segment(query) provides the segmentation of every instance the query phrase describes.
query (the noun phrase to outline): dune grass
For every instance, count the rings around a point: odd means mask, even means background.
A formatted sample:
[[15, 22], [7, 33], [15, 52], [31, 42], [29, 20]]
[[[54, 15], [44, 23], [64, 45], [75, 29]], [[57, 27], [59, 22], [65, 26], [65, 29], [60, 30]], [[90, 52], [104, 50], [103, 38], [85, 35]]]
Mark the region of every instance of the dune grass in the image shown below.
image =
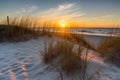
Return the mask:
[[74, 78], [75, 78], [77, 75], [79, 79], [77, 80], [93, 80], [93, 76], [88, 76], [87, 73], [86, 69], [87, 69], [88, 62], [87, 57], [87, 53], [88, 55], [87, 51], [86, 51], [84, 59], [82, 58], [81, 57], [81, 50], [78, 50], [79, 55], [77, 54], [72, 51], [74, 44], [73, 44], [68, 41], [58, 41], [57, 43], [56, 41], [54, 45], [54, 42], [51, 42], [48, 46], [45, 42], [45, 46], [43, 54], [43, 61], [47, 64], [49, 64], [54, 65], [54, 69], [55, 67], [58, 71], [60, 75], [61, 80], [64, 80], [63, 76], [64, 72], [66, 75], [71, 77]]
[[104, 57], [106, 61], [109, 61], [120, 67], [120, 62], [119, 64], [120, 58], [120, 35], [116, 36], [111, 36], [116, 33], [113, 33], [111, 34], [105, 39], [101, 42], [98, 48], [98, 50], [100, 53], [100, 55]]
[[16, 18], [10, 19], [9, 24], [5, 21], [4, 22], [4, 28], [3, 26], [4, 30], [3, 28], [2, 31], [0, 33], [1, 40], [5, 41], [3, 40], [10, 41], [17, 41], [18, 39], [18, 41], [24, 38], [25, 39], [26, 37], [26, 39], [30, 36], [25, 36], [27, 35], [36, 34], [35, 31], [35, 24], [36, 24], [31, 18], [27, 17], [22, 17], [20, 18]]

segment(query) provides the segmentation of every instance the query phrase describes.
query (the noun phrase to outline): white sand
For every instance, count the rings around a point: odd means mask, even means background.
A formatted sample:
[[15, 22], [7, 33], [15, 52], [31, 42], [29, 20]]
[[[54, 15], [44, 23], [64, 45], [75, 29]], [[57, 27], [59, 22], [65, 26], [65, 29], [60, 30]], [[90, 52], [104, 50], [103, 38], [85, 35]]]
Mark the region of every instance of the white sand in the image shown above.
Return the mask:
[[[59, 73], [54, 69], [43, 63], [42, 59], [42, 55], [41, 57], [44, 47], [44, 43], [45, 41], [49, 43], [50, 41], [55, 40], [57, 39], [55, 38], [41, 37], [37, 39], [33, 39], [25, 42], [11, 43], [0, 43], [0, 80], [60, 80], [59, 75]], [[89, 74], [91, 74], [95, 71], [102, 66], [102, 68], [99, 72], [100, 77], [98, 76], [96, 76], [96, 80], [99, 78], [98, 80], [120, 80], [120, 68], [118, 68], [115, 66], [114, 65], [103, 62], [104, 61], [100, 58], [96, 56], [94, 51], [89, 50], [89, 61], [90, 61], [88, 69]], [[67, 78], [64, 80], [68, 80]]]

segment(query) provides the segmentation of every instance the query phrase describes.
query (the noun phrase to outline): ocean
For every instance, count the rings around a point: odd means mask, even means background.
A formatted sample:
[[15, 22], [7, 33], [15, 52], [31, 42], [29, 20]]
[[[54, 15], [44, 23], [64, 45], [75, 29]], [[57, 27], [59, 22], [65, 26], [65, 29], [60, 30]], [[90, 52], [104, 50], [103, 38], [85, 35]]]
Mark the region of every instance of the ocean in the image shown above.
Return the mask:
[[[120, 28], [65, 28], [67, 29], [63, 28], [65, 29], [57, 28], [45, 28], [45, 30], [49, 31], [50, 30], [52, 32], [61, 32], [66, 31], [67, 32], [79, 34], [90, 35], [103, 36], [108, 36], [108, 34], [120, 35]], [[38, 28], [36, 29], [41, 31], [42, 29], [43, 28]]]
[[68, 30], [71, 31], [83, 32], [96, 33], [106, 34], [113, 33], [119, 34], [120, 32], [120, 28], [73, 28]]

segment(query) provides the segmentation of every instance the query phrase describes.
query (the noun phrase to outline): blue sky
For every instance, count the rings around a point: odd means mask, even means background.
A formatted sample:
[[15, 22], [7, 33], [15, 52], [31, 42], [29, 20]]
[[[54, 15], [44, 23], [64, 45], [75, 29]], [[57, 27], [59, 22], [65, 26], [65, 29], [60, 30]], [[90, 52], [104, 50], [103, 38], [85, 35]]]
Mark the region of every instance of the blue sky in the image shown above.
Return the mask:
[[[113, 24], [115, 25], [119, 25], [120, 21], [120, 4], [120, 0], [0, 0], [0, 20], [4, 19], [7, 16], [15, 17], [24, 16], [33, 16], [37, 18], [39, 21], [39, 17], [41, 20], [41, 18], [45, 20], [47, 19], [51, 20], [52, 18], [53, 22], [55, 20], [65, 19], [68, 20], [72, 22], [76, 22], [86, 24], [93, 25], [93, 23], [98, 24], [106, 24], [106, 26], [112, 26]], [[96, 26], [95, 24], [94, 26]]]

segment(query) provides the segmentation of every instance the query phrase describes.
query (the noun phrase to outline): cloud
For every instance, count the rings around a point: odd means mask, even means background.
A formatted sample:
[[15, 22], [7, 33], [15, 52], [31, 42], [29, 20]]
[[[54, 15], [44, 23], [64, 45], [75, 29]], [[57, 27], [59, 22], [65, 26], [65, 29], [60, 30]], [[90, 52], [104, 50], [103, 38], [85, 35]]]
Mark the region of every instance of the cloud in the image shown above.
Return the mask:
[[38, 7], [36, 6], [32, 6], [28, 8], [28, 12], [32, 12], [38, 9]]
[[105, 18], [112, 18], [116, 16], [117, 15], [110, 14], [105, 15], [100, 17], [104, 19]]
[[58, 7], [58, 10], [61, 10], [68, 9], [74, 6], [74, 4], [67, 4], [63, 5], [59, 5]]
[[61, 18], [66, 19], [71, 19], [81, 17], [85, 15], [85, 13], [82, 13], [80, 9], [76, 4], [71, 3], [69, 4], [62, 4], [61, 6], [61, 4], [53, 8], [49, 8], [49, 9], [42, 12], [38, 12], [36, 15], [41, 17], [45, 19], [63, 19]]
[[80, 20], [89, 22], [93, 21], [91, 22], [97, 21], [97, 22], [101, 21], [99, 22], [103, 21], [107, 21], [110, 20], [108, 21], [115, 19], [117, 15], [111, 14], [107, 14], [105, 15], [93, 17], [91, 17], [88, 15], [81, 18], [78, 20], [82, 19]]
[[22, 8], [18, 11], [16, 11], [16, 14], [23, 14], [21, 15], [28, 13], [30, 13], [38, 9], [38, 7], [36, 6], [28, 6], [24, 8]]

